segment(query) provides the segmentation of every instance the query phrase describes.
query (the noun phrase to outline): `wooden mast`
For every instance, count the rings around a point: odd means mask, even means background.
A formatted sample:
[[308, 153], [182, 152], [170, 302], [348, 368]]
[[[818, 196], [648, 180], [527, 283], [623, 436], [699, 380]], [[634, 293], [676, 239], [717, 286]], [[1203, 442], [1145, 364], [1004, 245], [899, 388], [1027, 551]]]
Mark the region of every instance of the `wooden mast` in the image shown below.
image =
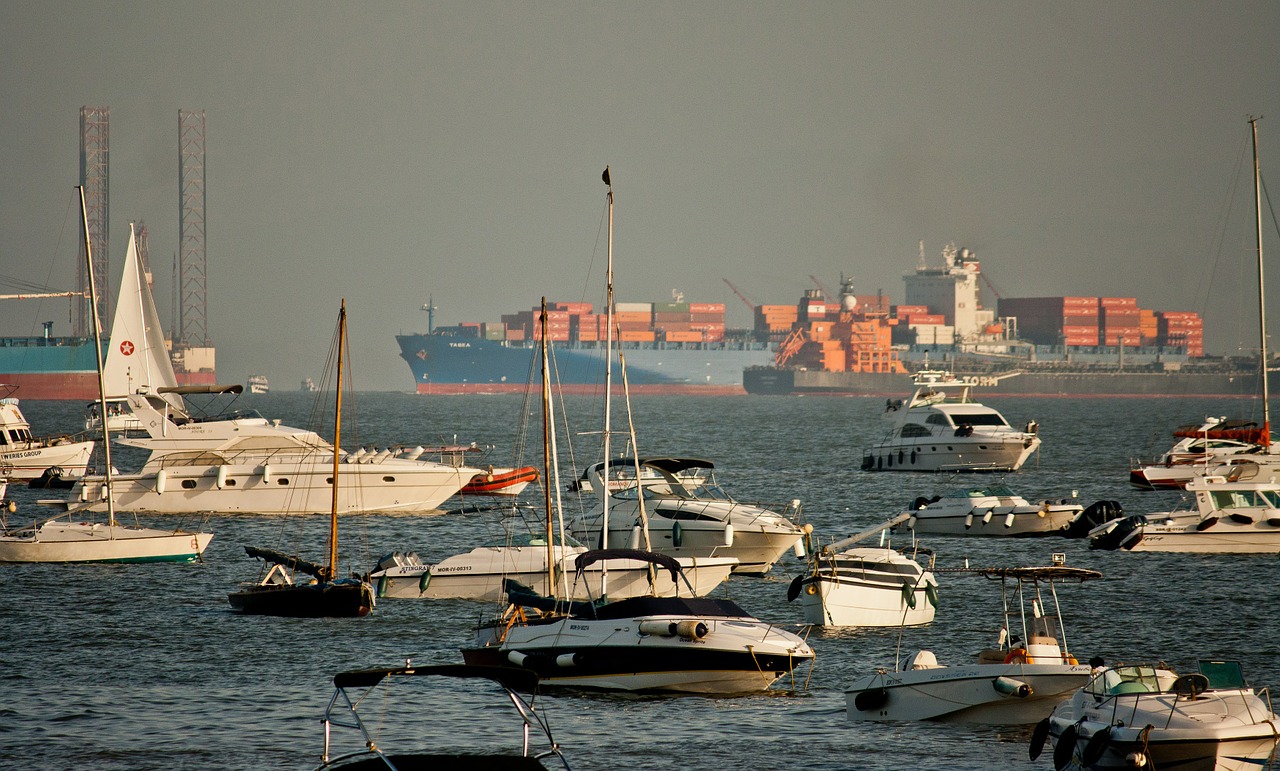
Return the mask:
[[1267, 340], [1265, 291], [1262, 234], [1262, 220], [1260, 176], [1257, 135], [1257, 123], [1259, 118], [1249, 117], [1252, 132], [1256, 219], [1256, 236], [1259, 284], [1260, 345], [1261, 379], [1264, 421], [1263, 430], [1263, 440], [1270, 446], [1269, 394], [1268, 375]]
[[331, 512], [329, 534], [329, 551], [324, 580], [331, 581], [335, 578], [338, 558], [338, 506], [339, 494], [338, 485], [340, 452], [340, 443], [344, 346], [346, 333], [346, 321], [345, 298], [341, 302], [338, 327], [337, 354], [337, 378], [335, 408], [335, 423]]

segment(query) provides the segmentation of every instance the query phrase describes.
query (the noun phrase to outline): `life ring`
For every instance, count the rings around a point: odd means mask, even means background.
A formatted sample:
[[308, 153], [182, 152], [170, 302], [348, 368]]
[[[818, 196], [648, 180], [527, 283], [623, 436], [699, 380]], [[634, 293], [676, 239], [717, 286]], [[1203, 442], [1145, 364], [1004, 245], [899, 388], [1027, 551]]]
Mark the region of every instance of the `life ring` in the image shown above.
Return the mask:
[[1017, 648], [1009, 651], [1004, 660], [1005, 664], [1024, 664], [1031, 663], [1024, 648]]

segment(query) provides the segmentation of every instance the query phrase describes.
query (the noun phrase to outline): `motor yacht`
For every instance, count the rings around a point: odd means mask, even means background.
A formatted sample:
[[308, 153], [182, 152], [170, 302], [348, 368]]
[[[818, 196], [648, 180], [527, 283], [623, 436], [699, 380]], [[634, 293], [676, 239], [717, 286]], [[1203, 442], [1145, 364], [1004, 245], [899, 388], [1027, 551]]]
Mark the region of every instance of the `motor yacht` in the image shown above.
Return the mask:
[[[812, 648], [797, 635], [754, 617], [730, 600], [692, 597], [686, 592], [682, 597], [640, 597], [603, 603], [567, 603], [550, 598], [511, 595], [512, 604], [500, 617], [480, 625], [475, 645], [462, 650], [467, 664], [513, 667], [537, 673], [543, 687], [706, 694], [731, 694], [767, 690], [773, 683], [815, 657]], [[627, 550], [596, 550], [577, 556], [579, 571], [602, 559], [646, 559], [673, 581], [680, 581], [680, 564], [667, 555]]]
[[1238, 771], [1268, 767], [1275, 761], [1280, 719], [1272, 710], [1268, 697], [1248, 686], [1237, 661], [1200, 661], [1198, 672], [1180, 675], [1163, 664], [1120, 665], [1102, 668], [1032, 732], [1031, 758], [1036, 760], [1047, 738], [1053, 745], [1054, 768], [1063, 769], [1074, 763], [1085, 769], [1192, 769], [1208, 771]]
[[1004, 483], [972, 485], [953, 489], [928, 498], [922, 496], [915, 499], [908, 511], [911, 516], [896, 529], [919, 534], [1000, 537], [1028, 537], [1049, 536], [1082, 537], [1087, 533], [1089, 523], [1097, 525], [1122, 513], [1123, 509], [1117, 501], [1097, 501], [1086, 508], [1078, 501], [1078, 491], [1072, 491], [1071, 496], [1032, 502], [1017, 494]]
[[[739, 562], [736, 573], [766, 575], [789, 550], [796, 549], [804, 533], [800, 520], [800, 501], [793, 501], [779, 512], [760, 505], [734, 500], [714, 479], [712, 461], [692, 458], [649, 457], [645, 458], [614, 458], [608, 465], [608, 539], [603, 545], [609, 548], [647, 548], [642, 541], [641, 495], [650, 538], [647, 549], [679, 558], [735, 557]], [[601, 545], [605, 503], [597, 492], [582, 519], [583, 540], [592, 545]], [[605, 463], [601, 462], [588, 467], [573, 487], [580, 492], [596, 492], [604, 488]]]
[[912, 378], [917, 389], [908, 400], [888, 400], [883, 417], [890, 427], [883, 437], [864, 453], [861, 468], [866, 471], [984, 472], [1017, 470], [1039, 449], [1041, 442], [1035, 421], [1017, 430], [996, 410], [972, 400], [971, 391], [977, 382], [955, 378], [950, 372], [923, 369]]

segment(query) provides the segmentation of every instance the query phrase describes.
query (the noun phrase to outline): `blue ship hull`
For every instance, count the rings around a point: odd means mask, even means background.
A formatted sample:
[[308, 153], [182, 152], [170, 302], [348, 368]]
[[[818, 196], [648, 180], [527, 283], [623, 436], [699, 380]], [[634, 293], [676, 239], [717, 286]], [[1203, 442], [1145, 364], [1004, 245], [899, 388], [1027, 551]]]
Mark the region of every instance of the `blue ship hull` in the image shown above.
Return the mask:
[[[441, 334], [397, 335], [401, 355], [413, 373], [417, 392], [426, 394], [521, 391], [538, 382], [538, 344], [534, 342], [514, 342]], [[745, 367], [770, 365], [774, 358], [774, 346], [752, 342], [695, 343], [623, 343], [615, 343], [614, 384], [620, 386], [622, 379], [616, 358], [619, 348], [626, 364], [627, 381], [633, 393], [743, 393], [742, 374]], [[605, 378], [605, 343], [554, 342], [550, 345], [557, 381], [562, 389], [589, 392], [603, 386]]]

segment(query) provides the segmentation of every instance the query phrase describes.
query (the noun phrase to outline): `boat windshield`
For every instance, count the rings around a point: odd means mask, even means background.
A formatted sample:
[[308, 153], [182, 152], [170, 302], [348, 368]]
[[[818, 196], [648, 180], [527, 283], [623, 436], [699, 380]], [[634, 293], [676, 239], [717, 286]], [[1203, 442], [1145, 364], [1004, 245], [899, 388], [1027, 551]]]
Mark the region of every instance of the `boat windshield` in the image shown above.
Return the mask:
[[950, 412], [949, 415], [956, 425], [983, 426], [993, 426], [1004, 427], [1009, 425], [1000, 414], [995, 412]]
[[1133, 666], [1121, 666], [1109, 668], [1096, 675], [1085, 687], [1085, 693], [1099, 696], [1143, 693], [1156, 693], [1161, 691], [1160, 682], [1155, 667], [1150, 665], [1135, 665]]
[[1211, 496], [1215, 509], [1245, 508], [1280, 508], [1280, 494], [1275, 490], [1227, 490], [1225, 491], [1212, 491]]
[[1206, 676], [1209, 681], [1211, 688], [1224, 690], [1248, 688], [1248, 685], [1244, 677], [1240, 661], [1207, 661], [1203, 660], [1198, 662], [1200, 673]]
[[[677, 494], [668, 483], [647, 484], [643, 486], [645, 500], [678, 497], [685, 497]], [[636, 500], [638, 495], [636, 486], [631, 486], [614, 493], [611, 497], [620, 500]]]
[[723, 488], [716, 484], [703, 484], [694, 486], [685, 486], [690, 498], [719, 500], [732, 502], [734, 500], [730, 496]]
[[949, 493], [947, 497], [964, 498], [1001, 497], [1013, 497], [1014, 493], [1010, 488], [1004, 485], [991, 485], [983, 487], [979, 486], [965, 488], [961, 488]]
[[[499, 541], [495, 540], [484, 544], [485, 548], [512, 547], [545, 547], [547, 543], [545, 534], [512, 534]], [[553, 534], [553, 544], [559, 546], [582, 547], [582, 544], [570, 536], [566, 535], [562, 544], [559, 534]]]

